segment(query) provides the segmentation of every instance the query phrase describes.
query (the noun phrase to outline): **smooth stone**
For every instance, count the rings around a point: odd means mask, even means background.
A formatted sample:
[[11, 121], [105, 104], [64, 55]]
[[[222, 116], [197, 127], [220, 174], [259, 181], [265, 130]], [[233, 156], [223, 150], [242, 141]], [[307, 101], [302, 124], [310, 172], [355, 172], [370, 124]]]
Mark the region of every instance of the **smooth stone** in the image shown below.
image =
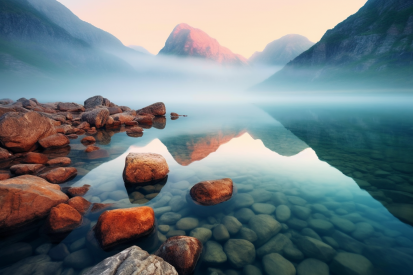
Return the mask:
[[283, 256], [287, 259], [296, 262], [298, 262], [304, 259], [304, 254], [291, 243], [286, 245], [283, 250]]
[[194, 185], [190, 190], [190, 195], [193, 200], [199, 204], [207, 206], [214, 205], [227, 201], [232, 198], [233, 190], [233, 181], [229, 178], [224, 178], [222, 179], [214, 180], [202, 181]]
[[46, 254], [44, 255], [48, 254], [49, 250], [51, 249], [53, 245], [50, 243], [45, 243], [39, 246], [35, 249], [35, 254], [37, 255], [42, 254]]
[[242, 275], [262, 275], [262, 274], [261, 270], [257, 267], [253, 265], [247, 265], [243, 268], [242, 273]]
[[213, 230], [213, 236], [216, 241], [220, 242], [228, 240], [230, 237], [230, 235], [227, 229], [224, 225], [220, 224], [221, 225], [217, 225]]
[[412, 256], [391, 248], [370, 246], [366, 246], [362, 253], [367, 259], [371, 261], [375, 268], [379, 268], [385, 272], [385, 274], [410, 275], [411, 275], [411, 270], [413, 270], [413, 258]]
[[271, 214], [275, 211], [276, 207], [270, 204], [264, 203], [254, 203], [252, 206], [253, 211], [258, 214]]
[[255, 232], [252, 230], [248, 228], [244, 227], [242, 227], [239, 232], [239, 237], [253, 243], [254, 242], [258, 239], [258, 238]]
[[297, 218], [302, 220], [306, 220], [310, 217], [311, 211], [309, 208], [297, 205], [295, 205], [291, 207], [291, 211]]
[[311, 228], [318, 233], [323, 235], [327, 235], [331, 234], [334, 230], [334, 227], [332, 223], [328, 221], [320, 219], [310, 219], [308, 223], [309, 227]]
[[32, 246], [28, 243], [23, 242], [19, 242], [6, 246], [2, 246], [1, 250], [0, 251], [0, 257], [1, 261], [0, 266], [12, 264], [23, 259], [28, 257], [32, 255], [33, 250]]
[[289, 201], [287, 197], [284, 193], [279, 192], [275, 192], [272, 197], [272, 201], [273, 201], [275, 206], [283, 205], [287, 205]]
[[244, 193], [242, 193], [236, 195], [233, 200], [234, 201], [233, 206], [234, 209], [242, 208], [246, 207], [250, 207], [254, 202], [254, 200], [252, 196], [248, 194]]
[[337, 229], [344, 232], [345, 233], [350, 233], [354, 231], [356, 227], [352, 222], [346, 219], [337, 217], [332, 217], [330, 220]]
[[273, 253], [279, 253], [283, 250], [286, 245], [291, 244], [291, 240], [285, 235], [280, 233], [273, 237], [263, 245], [256, 250], [256, 252], [257, 256], [261, 258], [262, 257], [268, 254]]
[[305, 221], [295, 218], [290, 218], [290, 219], [286, 221], [286, 225], [287, 224], [289, 228], [299, 230], [301, 230], [307, 227], [308, 225], [309, 224]]
[[169, 230], [166, 235], [167, 239], [168, 238], [176, 236], [184, 236], [186, 235], [185, 231], [181, 230]]
[[172, 225], [176, 224], [181, 218], [182, 216], [183, 215], [179, 214], [173, 212], [169, 212], [162, 214], [162, 215], [159, 219], [159, 223], [161, 224]]
[[230, 234], [230, 235], [234, 235], [238, 233], [242, 226], [242, 225], [238, 220], [238, 219], [232, 216], [226, 216], [222, 219], [222, 223], [227, 229]]
[[295, 196], [288, 196], [288, 201], [292, 204], [296, 205], [303, 206], [308, 203], [307, 202], [307, 201], [299, 197]]
[[264, 243], [281, 230], [281, 224], [272, 217], [268, 215], [262, 214], [258, 215], [257, 215], [250, 219], [249, 223], [249, 227], [257, 234], [258, 240], [258, 244], [262, 244]]
[[311, 258], [315, 258], [325, 262], [328, 262], [335, 256], [336, 252], [332, 247], [328, 245], [321, 241], [314, 239], [310, 237], [302, 237], [297, 239], [295, 243], [298, 247], [307, 257]]
[[176, 212], [182, 209], [186, 204], [186, 200], [182, 197], [178, 196], [174, 196], [169, 202], [169, 206], [171, 207], [172, 212]]
[[341, 252], [336, 255], [330, 264], [330, 268], [333, 273], [339, 275], [349, 275], [347, 274], [356, 275], [373, 275], [373, 266], [371, 262], [365, 257], [361, 255], [351, 253]]
[[192, 230], [191, 231], [189, 235], [189, 236], [197, 238], [201, 243], [205, 243], [206, 242], [210, 239], [212, 235], [212, 231], [210, 229], [199, 227], [201, 228], [196, 228]]
[[158, 227], [159, 231], [163, 233], [167, 233], [170, 229], [170, 226], [168, 225], [159, 225]]
[[254, 262], [256, 254], [254, 245], [250, 242], [246, 240], [240, 239], [231, 239], [226, 242], [224, 246], [224, 250], [228, 258], [229, 263], [236, 268], [242, 268], [245, 266]]
[[308, 258], [303, 261], [298, 265], [297, 270], [297, 275], [328, 275], [330, 274], [328, 265], [325, 263], [319, 260], [311, 258]]
[[361, 254], [365, 247], [364, 243], [358, 241], [344, 233], [340, 231], [336, 230], [332, 233], [331, 237], [337, 242], [341, 249], [345, 250], [345, 251], [354, 253], [359, 254]]
[[224, 252], [222, 245], [214, 241], [207, 241], [205, 245], [206, 249], [205, 248], [204, 260], [207, 264], [214, 265], [225, 263], [227, 260], [227, 256]]
[[321, 241], [323, 240], [321, 238], [313, 229], [309, 228], [304, 228], [301, 232], [301, 233], [303, 236], [307, 236], [318, 240]]
[[277, 253], [272, 253], [263, 257], [262, 263], [263, 263], [264, 270], [267, 275], [294, 275], [296, 274], [296, 270], [293, 264], [286, 259], [284, 257]]
[[355, 225], [355, 229], [352, 233], [351, 236], [356, 239], [360, 241], [363, 241], [368, 238], [371, 237], [374, 232], [374, 230], [373, 226], [366, 222], [360, 222]]
[[249, 193], [253, 198], [255, 200], [253, 201], [258, 203], [265, 202], [271, 199], [273, 193], [265, 190], [263, 189], [256, 189]]
[[327, 216], [330, 216], [330, 214], [329, 210], [326, 208], [327, 207], [321, 204], [314, 204], [312, 205], [311, 206], [312, 211], [320, 213]]
[[191, 230], [199, 226], [199, 222], [197, 218], [187, 217], [186, 217], [181, 219], [176, 223], [176, 228], [179, 230]]
[[78, 269], [82, 269], [87, 267], [92, 266], [93, 262], [90, 251], [89, 250], [85, 248], [72, 253], [65, 258], [63, 262], [63, 265], [68, 267], [72, 267]]
[[237, 210], [234, 215], [241, 223], [248, 223], [251, 218], [255, 216], [255, 213], [249, 208], [242, 208], [238, 210]]
[[165, 159], [162, 155], [153, 153], [129, 153], [125, 159], [125, 166], [123, 172], [123, 178], [125, 183], [130, 184], [139, 184], [155, 180], [159, 180], [165, 178], [169, 172], [169, 168], [167, 163]]
[[154, 208], [154, 212], [156, 216], [161, 215], [165, 213], [170, 212], [172, 210], [170, 206], [166, 206], [164, 207]]
[[339, 247], [339, 245], [336, 240], [335, 241], [332, 237], [324, 236], [322, 237], [322, 241], [329, 245], [335, 249], [338, 249]]
[[86, 239], [87, 238], [83, 237], [79, 239], [74, 242], [69, 246], [69, 250], [72, 252], [79, 250], [85, 246], [86, 244]]
[[289, 207], [285, 205], [279, 205], [276, 209], [276, 219], [281, 222], [284, 222], [288, 220], [291, 216], [291, 211]]

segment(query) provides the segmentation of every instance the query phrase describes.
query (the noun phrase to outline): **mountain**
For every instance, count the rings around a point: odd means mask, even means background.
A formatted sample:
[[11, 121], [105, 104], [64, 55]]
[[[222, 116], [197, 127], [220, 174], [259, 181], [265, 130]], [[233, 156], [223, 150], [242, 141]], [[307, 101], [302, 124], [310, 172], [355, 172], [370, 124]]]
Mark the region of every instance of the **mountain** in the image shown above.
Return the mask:
[[[84, 40], [79, 35], [75, 36], [70, 33], [64, 28], [57, 24], [42, 12], [38, 11], [28, 0], [0, 0], [0, 71], [21, 75], [30, 75], [34, 76], [55, 74], [60, 73], [74, 73], [78, 74], [87, 73], [119, 73], [132, 72], [133, 70], [126, 62], [90, 44], [91, 38]], [[57, 1], [47, 0], [52, 3]]]
[[309, 40], [305, 37], [297, 34], [289, 34], [280, 38], [269, 43], [262, 52], [255, 52], [248, 60], [250, 64], [257, 64], [273, 66], [283, 66], [314, 45], [314, 43]]
[[278, 88], [311, 87], [322, 87], [327, 84], [331, 84], [337, 87], [358, 87], [362, 84], [384, 87], [402, 86], [411, 88], [413, 83], [412, 75], [413, 71], [413, 0], [368, 0], [366, 4], [356, 13], [345, 20], [332, 29], [326, 32], [320, 41], [289, 63], [281, 70], [262, 83], [256, 88], [273, 90]]
[[140, 53], [142, 53], [148, 55], [154, 55], [148, 51], [148, 50], [141, 46], [133, 45], [132, 45], [128, 46], [128, 47]]
[[184, 57], [196, 57], [214, 61], [226, 65], [246, 65], [247, 61], [242, 55], [235, 54], [228, 49], [220, 45], [216, 39], [212, 38], [202, 30], [194, 28], [186, 24], [183, 23], [176, 26], [168, 38], [164, 46], [159, 53], [161, 55], [172, 55]]

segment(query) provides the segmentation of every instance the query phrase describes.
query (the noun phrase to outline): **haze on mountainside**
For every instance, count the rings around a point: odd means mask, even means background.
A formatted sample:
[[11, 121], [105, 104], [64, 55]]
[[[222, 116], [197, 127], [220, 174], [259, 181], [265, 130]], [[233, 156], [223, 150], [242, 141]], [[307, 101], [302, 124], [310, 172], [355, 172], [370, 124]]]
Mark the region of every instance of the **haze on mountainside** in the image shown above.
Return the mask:
[[247, 60], [251, 64], [257, 65], [278, 66], [283, 66], [311, 47], [314, 43], [309, 40], [305, 37], [301, 35], [295, 34], [289, 34], [280, 38], [269, 43], [262, 52], [256, 52]]
[[413, 0], [369, 0], [359, 11], [332, 29], [327, 31], [320, 41], [289, 63], [280, 71], [276, 73], [268, 79], [254, 88], [260, 90], [278, 91], [291, 90], [346, 89], [381, 88], [403, 88], [412, 89], [413, 82]]

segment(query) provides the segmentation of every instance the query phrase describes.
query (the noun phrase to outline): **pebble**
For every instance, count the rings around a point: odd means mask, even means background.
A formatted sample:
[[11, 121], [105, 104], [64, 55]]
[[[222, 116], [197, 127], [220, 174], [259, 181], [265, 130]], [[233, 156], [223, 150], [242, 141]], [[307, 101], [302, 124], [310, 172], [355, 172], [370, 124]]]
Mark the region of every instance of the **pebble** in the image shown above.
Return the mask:
[[221, 264], [226, 262], [227, 260], [227, 256], [224, 252], [222, 245], [217, 242], [213, 241], [207, 241], [205, 245], [206, 249], [205, 248], [204, 261], [207, 263], [213, 265]]
[[39, 246], [35, 249], [35, 253], [36, 255], [43, 254], [48, 254], [49, 250], [51, 249], [53, 245], [50, 243], [45, 243]]
[[51, 258], [52, 259], [56, 261], [61, 261], [65, 259], [70, 253], [67, 247], [64, 243], [60, 243], [51, 249], [50, 250], [48, 254]]
[[245, 275], [262, 275], [262, 274], [261, 270], [257, 267], [253, 265], [246, 265], [243, 269], [242, 274]]
[[238, 219], [232, 216], [226, 216], [222, 219], [222, 223], [227, 229], [230, 234], [230, 235], [234, 235], [238, 233], [242, 226]]
[[237, 210], [234, 215], [241, 223], [248, 223], [250, 219], [254, 216], [255, 216], [254, 212], [249, 208], [242, 208], [238, 210]]
[[197, 239], [203, 243], [207, 242], [211, 237], [212, 236], [212, 232], [210, 229], [199, 227], [201, 228], [196, 228], [192, 230], [191, 231], [189, 235], [189, 236], [197, 238]]
[[175, 236], [186, 236], [186, 235], [185, 231], [181, 230], [169, 230], [166, 235], [167, 239], [168, 238]]
[[159, 225], [158, 227], [159, 231], [163, 233], [167, 233], [170, 229], [170, 226], [168, 225]]
[[321, 241], [322, 241], [321, 237], [313, 230], [310, 228], [304, 228], [301, 232], [301, 233], [303, 236], [307, 236], [318, 240]]
[[158, 216], [171, 211], [171, 207], [170, 206], [166, 206], [164, 207], [154, 208], [154, 212], [156, 216]]
[[276, 207], [270, 204], [264, 203], [254, 203], [252, 206], [253, 211], [258, 214], [271, 214], [275, 211]]
[[245, 266], [254, 262], [256, 254], [254, 245], [250, 242], [246, 240], [240, 239], [231, 239], [226, 242], [224, 246], [224, 250], [228, 258], [229, 263], [236, 268], [242, 268]]
[[266, 274], [269, 275], [294, 275], [296, 274], [296, 270], [293, 264], [286, 259], [284, 257], [277, 253], [272, 253], [263, 257], [262, 263]]
[[345, 233], [350, 233], [354, 231], [356, 227], [355, 226], [352, 222], [346, 219], [335, 216], [330, 219], [331, 223], [333, 223], [336, 228], [341, 231]]
[[320, 219], [310, 219], [308, 223], [309, 227], [313, 229], [315, 231], [320, 234], [325, 235], [331, 234], [334, 230], [334, 227], [332, 223], [328, 221]]
[[199, 222], [197, 218], [187, 217], [186, 217], [181, 219], [176, 223], [176, 228], [179, 230], [191, 230], [199, 226]]
[[283, 205], [287, 205], [289, 200], [288, 200], [286, 195], [283, 193], [279, 192], [275, 192], [273, 195], [272, 200], [275, 206]]
[[258, 238], [255, 232], [252, 230], [248, 228], [244, 227], [243, 226], [240, 230], [239, 235], [240, 238], [252, 242], [252, 243], [256, 241]]
[[266, 242], [268, 240], [274, 235], [278, 233], [281, 229], [281, 224], [272, 217], [268, 215], [262, 214], [258, 215], [257, 215], [250, 219], [249, 223], [248, 223], [250, 228], [257, 234], [258, 240], [258, 244], [262, 244]]
[[81, 238], [75, 241], [69, 246], [69, 250], [72, 252], [79, 250], [85, 246], [86, 244], [86, 238], [82, 237], [84, 238]]
[[302, 206], [306, 205], [307, 203], [307, 201], [299, 197], [295, 196], [287, 196], [288, 200], [291, 204]]
[[291, 207], [291, 211], [297, 218], [302, 220], [306, 220], [310, 217], [311, 211], [309, 208], [297, 205], [295, 205]]
[[303, 261], [298, 265], [297, 270], [297, 275], [328, 275], [330, 274], [328, 265], [325, 263], [319, 260], [311, 258], [308, 258]]
[[284, 222], [291, 218], [291, 211], [289, 207], [285, 205], [279, 205], [276, 209], [276, 219], [281, 222]]
[[291, 228], [297, 230], [301, 230], [307, 227], [308, 225], [309, 224], [305, 221], [296, 218], [292, 218], [288, 220], [287, 219], [286, 223], [290, 229]]
[[236, 209], [240, 208], [249, 207], [253, 204], [254, 204], [254, 200], [252, 196], [248, 194], [244, 193], [239, 193], [241, 194], [237, 194], [234, 198], [233, 208]]
[[175, 196], [169, 201], [169, 205], [171, 208], [172, 212], [176, 212], [182, 209], [186, 204], [186, 200], [183, 198], [185, 197]]
[[263, 245], [256, 250], [257, 256], [261, 258], [262, 257], [268, 254], [273, 253], [279, 253], [283, 250], [286, 245], [291, 244], [291, 240], [283, 234], [280, 233], [273, 237]]
[[216, 241], [220, 242], [228, 240], [230, 237], [230, 235], [227, 229], [224, 225], [221, 224], [217, 226], [213, 229], [213, 236]]
[[356, 275], [369, 275], [373, 274], [373, 265], [368, 259], [361, 255], [351, 253], [341, 252], [336, 255], [330, 265], [330, 268], [333, 273], [339, 275], [345, 275], [349, 274]]
[[167, 212], [163, 214], [162, 214], [160, 218], [159, 217], [159, 222], [160, 224], [173, 225], [175, 224], [181, 219], [182, 215], [172, 212]]
[[288, 259], [295, 262], [298, 262], [304, 259], [304, 254], [291, 243], [285, 246], [283, 250], [283, 256]]
[[360, 222], [355, 225], [355, 229], [352, 233], [351, 236], [356, 239], [360, 241], [362, 241], [371, 237], [374, 232], [374, 230], [373, 226], [368, 223], [364, 222]]

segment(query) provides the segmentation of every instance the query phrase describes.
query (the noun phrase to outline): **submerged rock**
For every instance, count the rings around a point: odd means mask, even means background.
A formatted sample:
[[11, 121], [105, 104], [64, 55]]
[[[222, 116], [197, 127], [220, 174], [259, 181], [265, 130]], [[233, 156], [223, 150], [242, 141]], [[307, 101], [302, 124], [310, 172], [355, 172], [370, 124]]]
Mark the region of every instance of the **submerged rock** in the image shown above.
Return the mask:
[[41, 177], [52, 183], [58, 184], [63, 183], [71, 179], [77, 175], [77, 169], [73, 167], [59, 167], [51, 170], [43, 174], [39, 175]]
[[193, 186], [190, 191], [190, 195], [193, 200], [202, 205], [215, 205], [224, 202], [228, 200], [232, 197], [233, 189], [233, 181], [229, 178], [224, 178], [224, 179], [204, 181], [198, 183]]
[[273, 253], [281, 253], [282, 250], [283, 252], [284, 247], [288, 245], [288, 244], [292, 244], [291, 240], [286, 236], [283, 234], [279, 233], [259, 248], [258, 248], [256, 252], [258, 257], [262, 257], [268, 254]]
[[214, 241], [209, 241], [205, 243], [206, 248], [205, 253], [203, 260], [207, 263], [211, 265], [216, 265], [224, 263], [227, 261], [227, 256], [224, 252], [223, 247], [218, 243]]
[[67, 191], [68, 194], [72, 197], [78, 196], [82, 196], [86, 194], [89, 191], [90, 187], [91, 186], [86, 184], [80, 187], [70, 187]]
[[[328, 275], [330, 274], [328, 265], [325, 263], [319, 260], [311, 258], [308, 258], [303, 261], [298, 265], [297, 270], [297, 275]], [[343, 273], [346, 274], [353, 274], [351, 273]], [[339, 274], [341, 273], [336, 273]]]
[[361, 255], [351, 253], [341, 252], [336, 255], [330, 265], [330, 268], [333, 273], [339, 275], [345, 275], [349, 274], [356, 275], [373, 275], [373, 265], [368, 259]]
[[165, 178], [169, 172], [169, 168], [167, 163], [165, 159], [162, 155], [151, 153], [129, 153], [125, 160], [125, 167], [123, 173], [123, 178], [125, 183], [132, 184], [137, 184]]
[[53, 123], [50, 119], [36, 112], [18, 113], [14, 112], [10, 112], [0, 117], [0, 143], [6, 148], [14, 152], [23, 152], [28, 151], [33, 148], [38, 140], [45, 138], [56, 133]]
[[231, 239], [226, 242], [224, 246], [224, 250], [228, 258], [229, 263], [236, 268], [242, 268], [245, 266], [254, 262], [256, 254], [254, 245], [250, 242], [246, 240], [240, 239]]
[[302, 252], [308, 257], [318, 259], [325, 262], [328, 262], [335, 256], [336, 252], [332, 247], [328, 245], [323, 242], [313, 238], [305, 236], [306, 237], [301, 237], [297, 239], [295, 243]]
[[263, 257], [263, 261], [262, 259], [264, 269], [266, 274], [271, 275], [294, 275], [296, 274], [296, 270], [293, 264], [284, 258], [284, 257], [277, 253], [272, 253]]
[[162, 116], [166, 114], [166, 109], [164, 103], [160, 102], [158, 102], [143, 108], [136, 111], [137, 114], [149, 114], [157, 116]]
[[89, 208], [91, 204], [90, 202], [83, 198], [79, 196], [77, 196], [70, 199], [69, 198], [68, 204], [76, 210], [82, 215], [84, 215]]
[[178, 275], [178, 274], [174, 267], [159, 257], [154, 255], [151, 255], [137, 246], [132, 246], [119, 253], [107, 258], [85, 273], [84, 275], [123, 275], [125, 271], [129, 274], [156, 275]]
[[71, 231], [80, 225], [82, 221], [82, 217], [78, 211], [69, 205], [64, 203], [62, 203], [52, 208], [46, 222], [46, 226], [49, 233], [63, 233]]
[[155, 254], [170, 264], [175, 267], [176, 271], [181, 275], [186, 275], [191, 274], [194, 270], [202, 252], [203, 247], [201, 242], [197, 239], [192, 237], [182, 236], [177, 236], [167, 239], [159, 248]]
[[96, 237], [103, 249], [108, 249], [122, 243], [138, 239], [151, 233], [153, 230], [155, 223], [155, 217], [153, 209], [150, 207], [134, 207], [134, 208], [110, 210], [103, 213], [100, 216], [94, 230]]
[[84, 144], [88, 145], [90, 144], [94, 144], [96, 141], [96, 139], [92, 136], [87, 136], [83, 138], [82, 137], [81, 143]]
[[261, 214], [255, 216], [250, 219], [249, 224], [250, 228], [257, 234], [258, 240], [258, 244], [262, 244], [269, 240], [269, 239], [280, 231], [282, 227], [280, 223], [270, 216], [265, 214]]

